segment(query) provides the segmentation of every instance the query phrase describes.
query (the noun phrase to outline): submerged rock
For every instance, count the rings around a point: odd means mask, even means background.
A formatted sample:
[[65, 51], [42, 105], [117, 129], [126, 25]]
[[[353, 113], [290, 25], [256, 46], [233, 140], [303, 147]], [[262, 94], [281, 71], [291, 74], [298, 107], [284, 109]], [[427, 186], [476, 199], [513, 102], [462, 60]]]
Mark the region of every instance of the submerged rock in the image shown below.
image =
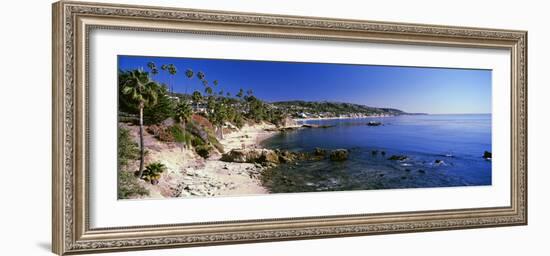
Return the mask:
[[279, 157], [276, 152], [275, 152], [272, 150], [262, 150], [260, 157], [257, 160], [257, 162], [264, 163], [279, 163]]
[[265, 129], [268, 131], [279, 131], [283, 132], [296, 130], [300, 127], [296, 126], [291, 126], [287, 127], [283, 127], [276, 129]]
[[286, 151], [280, 151], [278, 155], [279, 161], [283, 163], [289, 163], [295, 161], [297, 157], [295, 153], [288, 151], [284, 150]]
[[388, 160], [397, 161], [403, 161], [408, 159], [409, 158], [405, 155], [393, 155], [389, 157]]
[[313, 153], [314, 153], [315, 156], [325, 156], [327, 152], [325, 149], [319, 148], [315, 148]]
[[335, 161], [343, 161], [348, 159], [349, 155], [349, 154], [348, 150], [344, 149], [337, 149], [332, 151], [331, 150], [330, 156], [330, 160]]
[[335, 126], [333, 125], [322, 125], [308, 124], [304, 124], [300, 127], [307, 128], [331, 128]]
[[445, 161], [438, 159], [437, 158], [434, 162], [434, 165], [437, 166], [445, 166], [447, 165]]

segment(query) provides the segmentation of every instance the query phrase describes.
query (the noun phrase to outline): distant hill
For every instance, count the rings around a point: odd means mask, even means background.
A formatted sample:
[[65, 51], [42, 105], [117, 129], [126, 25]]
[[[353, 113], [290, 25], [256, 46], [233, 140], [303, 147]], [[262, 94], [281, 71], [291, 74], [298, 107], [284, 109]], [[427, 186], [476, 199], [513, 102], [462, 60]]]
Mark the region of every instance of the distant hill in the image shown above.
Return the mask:
[[392, 108], [377, 108], [358, 104], [337, 102], [330, 102], [324, 101], [320, 102], [316, 101], [302, 101], [296, 100], [294, 101], [283, 101], [270, 103], [273, 107], [291, 115], [292, 117], [297, 118], [320, 117], [333, 117], [346, 116], [350, 117], [373, 116], [388, 116], [405, 115], [410, 114], [401, 110]]

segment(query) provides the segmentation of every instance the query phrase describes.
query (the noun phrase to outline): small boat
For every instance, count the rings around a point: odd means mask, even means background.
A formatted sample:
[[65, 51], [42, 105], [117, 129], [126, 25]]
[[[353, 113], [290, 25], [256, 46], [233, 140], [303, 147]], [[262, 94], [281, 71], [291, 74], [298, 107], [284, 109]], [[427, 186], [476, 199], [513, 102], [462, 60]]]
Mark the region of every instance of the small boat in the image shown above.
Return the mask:
[[366, 124], [369, 126], [378, 126], [382, 125], [382, 123], [378, 121], [370, 121]]

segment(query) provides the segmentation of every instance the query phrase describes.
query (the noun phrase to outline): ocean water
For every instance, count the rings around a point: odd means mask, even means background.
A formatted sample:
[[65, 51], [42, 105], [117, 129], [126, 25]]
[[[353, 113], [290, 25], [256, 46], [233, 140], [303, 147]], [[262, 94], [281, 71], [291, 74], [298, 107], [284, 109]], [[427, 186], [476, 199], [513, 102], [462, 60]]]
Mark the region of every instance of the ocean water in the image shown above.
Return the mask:
[[[380, 189], [468, 186], [491, 185], [491, 161], [482, 158], [484, 151], [491, 151], [491, 114], [480, 114], [478, 115], [412, 115], [376, 118], [319, 120], [301, 121], [308, 124], [334, 125], [330, 128], [322, 128], [302, 129], [278, 134], [262, 142], [263, 146], [268, 148], [310, 152], [317, 147], [327, 149], [349, 149], [349, 157], [347, 161], [335, 162], [329, 160], [315, 161], [304, 161], [281, 165], [268, 171], [264, 176], [264, 185], [274, 193], [285, 192], [334, 191]], [[393, 155], [406, 155], [408, 160], [400, 161], [388, 160]], [[380, 126], [367, 126], [368, 121], [379, 121], [384, 124]]]

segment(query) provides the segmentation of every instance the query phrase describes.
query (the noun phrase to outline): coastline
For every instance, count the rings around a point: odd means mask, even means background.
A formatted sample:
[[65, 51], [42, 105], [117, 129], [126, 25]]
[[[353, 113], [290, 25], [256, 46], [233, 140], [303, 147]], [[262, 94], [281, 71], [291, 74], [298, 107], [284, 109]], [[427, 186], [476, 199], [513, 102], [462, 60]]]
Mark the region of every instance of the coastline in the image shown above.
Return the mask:
[[352, 117], [326, 117], [306, 118], [294, 118], [293, 120], [296, 122], [315, 121], [318, 120], [338, 120], [355, 119], [374, 118], [378, 118], [395, 117], [395, 115], [384, 115], [380, 116], [372, 116]]
[[[487, 167], [488, 160], [481, 157], [483, 150], [490, 152], [490, 145], [478, 149], [480, 156], [476, 158], [443, 148], [435, 144], [428, 155], [415, 153], [404, 149], [387, 148], [383, 146], [367, 147], [367, 151], [353, 151], [364, 155], [368, 161], [369, 165], [356, 166], [358, 157], [349, 158], [347, 165], [331, 165], [331, 168], [347, 168], [354, 165], [355, 171], [368, 173], [364, 180], [358, 181], [340, 180], [337, 172], [321, 172], [312, 174], [308, 172], [324, 164], [319, 162], [300, 162], [292, 165], [283, 172], [270, 172], [275, 165], [270, 164], [288, 163], [292, 158], [285, 154], [286, 150], [271, 150], [262, 146], [263, 141], [286, 130], [313, 128], [328, 128], [321, 125], [308, 125], [312, 127], [293, 125], [280, 127], [262, 122], [261, 124], [246, 125], [240, 129], [229, 128], [224, 131], [223, 139], [218, 140], [226, 153], [222, 162], [222, 152], [212, 151], [208, 159], [201, 158], [192, 148], [183, 148], [182, 144], [158, 141], [153, 135], [146, 133], [144, 137], [144, 143], [147, 150], [145, 157], [146, 164], [159, 161], [167, 167], [156, 186], [139, 179], [139, 183], [149, 191], [150, 195], [137, 198], [175, 198], [256, 195], [289, 191], [289, 186], [296, 186], [288, 181], [294, 175], [301, 184], [297, 188], [305, 191], [314, 190], [318, 191], [347, 184], [359, 185], [363, 189], [374, 189], [380, 186], [387, 188], [401, 188], [405, 185], [411, 187], [434, 187], [450, 184], [457, 186], [486, 184], [487, 175], [483, 173], [471, 178], [467, 183], [463, 182], [463, 178], [454, 166], [467, 165], [490, 172], [492, 167]], [[134, 140], [138, 140], [138, 126], [125, 124], [130, 131]], [[134, 161], [127, 171], [137, 171], [138, 161]], [[265, 154], [262, 161], [258, 154], [272, 151], [271, 155]], [[267, 159], [274, 156], [279, 158], [277, 163]], [[373, 134], [378, 134], [379, 129], [368, 129]], [[317, 149], [309, 153], [315, 156]], [[307, 183], [300, 177], [308, 177]], [[423, 138], [432, 138], [430, 133]], [[326, 148], [346, 148], [345, 146], [333, 147]], [[301, 157], [295, 153], [294, 159]], [[451, 174], [439, 170], [448, 170]], [[352, 136], [360, 137], [361, 133]], [[415, 146], [413, 141], [411, 145], [405, 147]]]
[[[200, 157], [194, 150], [185, 148], [175, 143], [160, 142], [150, 134], [144, 133], [144, 142], [148, 152], [145, 158], [146, 163], [158, 161], [162, 162], [168, 169], [161, 177], [157, 186], [144, 181], [139, 181], [149, 192], [149, 196], [137, 197], [144, 199], [207, 196], [245, 195], [256, 194], [269, 194], [268, 190], [262, 186], [260, 177], [264, 167], [259, 164], [226, 162], [220, 160], [222, 154], [218, 153], [213, 154], [207, 159]], [[226, 134], [218, 141], [224, 146], [224, 152], [228, 152], [234, 149], [250, 148], [261, 149], [260, 143], [278, 133], [275, 125], [264, 123], [252, 125], [246, 125], [239, 129]], [[132, 132], [134, 138], [138, 139], [138, 126], [125, 126]], [[127, 168], [133, 170], [137, 169], [137, 161]]]

